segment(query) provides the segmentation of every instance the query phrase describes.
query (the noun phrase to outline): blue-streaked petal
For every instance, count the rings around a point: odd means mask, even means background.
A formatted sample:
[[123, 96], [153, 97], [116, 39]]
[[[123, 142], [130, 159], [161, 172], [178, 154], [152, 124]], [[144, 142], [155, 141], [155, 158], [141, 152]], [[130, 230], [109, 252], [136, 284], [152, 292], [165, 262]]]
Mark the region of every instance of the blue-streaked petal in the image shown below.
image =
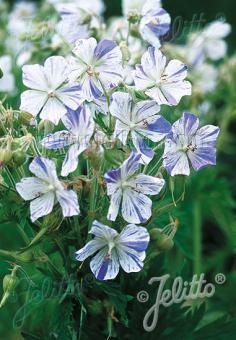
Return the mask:
[[173, 153], [167, 153], [163, 161], [163, 165], [167, 171], [171, 176], [180, 175], [185, 175], [189, 176], [190, 172], [189, 164], [187, 156], [185, 152], [181, 151]]
[[110, 199], [110, 203], [108, 212], [107, 217], [108, 220], [115, 221], [118, 214], [121, 201], [122, 197], [122, 193], [121, 189], [117, 188], [116, 188], [112, 194]]
[[106, 244], [107, 243], [103, 240], [97, 238], [90, 241], [82, 248], [75, 253], [76, 257], [76, 260], [81, 261], [83, 261], [105, 246]]
[[171, 125], [164, 117], [160, 116], [157, 115], [149, 118], [146, 120], [140, 123], [135, 129], [138, 133], [151, 140], [154, 142], [158, 142], [160, 141], [167, 136], [167, 135], [171, 130]]
[[54, 192], [51, 191], [31, 201], [30, 206], [31, 218], [32, 222], [43, 216], [47, 215], [52, 212], [52, 211], [54, 204], [55, 196]]
[[56, 193], [57, 199], [62, 209], [63, 216], [66, 217], [75, 216], [80, 214], [80, 209], [79, 207], [77, 194], [73, 190], [69, 190], [66, 189], [62, 190], [58, 190]]
[[152, 203], [151, 199], [146, 196], [143, 194], [131, 189], [127, 189], [123, 192], [122, 211], [122, 215], [125, 220], [130, 223], [133, 223], [138, 224], [146, 222], [151, 216], [151, 211]]
[[88, 232], [90, 233], [94, 235], [95, 235], [95, 237], [106, 240], [106, 243], [113, 240], [118, 234], [116, 230], [105, 225], [96, 220], [94, 220], [90, 231]]
[[160, 106], [155, 102], [157, 101], [148, 100], [144, 100], [146, 101], [141, 101], [136, 104], [132, 113], [132, 121], [136, 123], [136, 124], [140, 123], [149, 118], [155, 115], [160, 111]]
[[73, 110], [75, 110], [81, 105], [84, 100], [82, 90], [80, 85], [76, 84], [68, 84], [57, 90], [56, 94], [57, 96], [64, 105]]
[[137, 255], [141, 254], [133, 251], [132, 250], [132, 249], [128, 247], [119, 247], [117, 250], [119, 262], [123, 270], [128, 273], [134, 272], [138, 272], [142, 269], [144, 265], [143, 260], [144, 259]]
[[[190, 82], [188, 81], [178, 81], [180, 82], [166, 83], [162, 84], [160, 88], [162, 93], [165, 98], [166, 99], [161, 102], [157, 102], [161, 105], [161, 104], [164, 104], [172, 106], [174, 105], [178, 105], [180, 101], [183, 96], [191, 95], [192, 91], [192, 86]], [[152, 93], [151, 89], [149, 92], [149, 89], [146, 93], [146, 94], [153, 98], [151, 93]]]
[[100, 250], [96, 256], [94, 257], [90, 263], [90, 266], [91, 270], [95, 276], [98, 280], [106, 280], [113, 279], [118, 275], [119, 269], [119, 263], [117, 253], [115, 249], [113, 249], [111, 255], [108, 254], [108, 249], [106, 246], [104, 249]]
[[183, 80], [187, 77], [187, 65], [178, 60], [171, 60], [168, 64], [165, 70], [164, 74], [168, 81], [170, 82], [175, 81], [175, 82]]
[[121, 168], [121, 178], [123, 179], [127, 178], [133, 174], [134, 174], [135, 171], [137, 171], [140, 165], [140, 162], [141, 156], [139, 153], [132, 151], [128, 159], [126, 159], [120, 168]]
[[132, 100], [131, 96], [127, 93], [121, 92], [117, 92], [113, 94], [112, 99], [112, 103], [110, 107], [110, 110], [111, 114], [122, 122], [126, 124], [129, 124], [131, 120], [130, 113], [131, 115], [131, 104]]
[[194, 151], [190, 151], [188, 152], [188, 156], [191, 162], [193, 168], [197, 171], [207, 166], [212, 165], [216, 165], [216, 149], [215, 149], [211, 147], [199, 147]]
[[69, 132], [65, 130], [63, 131], [59, 131], [53, 134], [50, 134], [43, 138], [43, 139], [41, 142], [42, 145], [47, 149], [59, 149], [69, 145], [73, 142], [73, 135]]
[[78, 144], [73, 144], [69, 149], [67, 153], [63, 162], [62, 167], [61, 174], [63, 177], [68, 176], [68, 174], [73, 172], [77, 169], [79, 160], [78, 159], [79, 154], [78, 149]]
[[132, 140], [135, 147], [137, 151], [137, 155], [138, 153], [140, 156], [140, 163], [145, 164], [149, 164], [149, 163], [153, 158], [155, 154], [155, 152], [144, 142], [143, 138], [140, 134], [135, 131], [132, 131], [131, 136], [132, 134]]
[[37, 177], [43, 180], [49, 181], [49, 183], [51, 179], [57, 179], [56, 168], [55, 164], [53, 161], [40, 156], [38, 156], [34, 158], [29, 167], [29, 170]]
[[219, 134], [220, 130], [219, 127], [212, 125], [206, 125], [198, 130], [195, 138], [194, 138], [197, 147], [210, 147], [214, 148], [216, 144], [217, 138]]
[[90, 39], [80, 39], [76, 41], [75, 46], [73, 50], [73, 53], [77, 56], [79, 60], [81, 60], [84, 64], [91, 65], [94, 57], [94, 51], [97, 45], [97, 43], [96, 39], [92, 38], [88, 38]]
[[134, 225], [136, 224], [129, 224], [124, 228], [120, 234], [119, 240], [120, 244], [126, 247], [132, 248], [134, 250], [138, 252], [142, 252], [145, 251], [148, 246], [150, 240], [150, 236], [146, 228], [139, 226]]
[[172, 127], [173, 134], [177, 136], [186, 136], [190, 137], [196, 134], [199, 124], [199, 120], [197, 116], [189, 112], [184, 112], [181, 118], [174, 123]]
[[48, 187], [49, 185], [44, 181], [38, 178], [34, 177], [29, 177], [25, 178], [22, 178], [20, 182], [16, 184], [16, 189], [17, 191], [21, 196], [24, 200], [31, 200], [36, 198], [48, 191]]
[[160, 178], [155, 178], [157, 177], [150, 176], [143, 174], [139, 174], [129, 181], [130, 186], [136, 190], [137, 191], [142, 193], [146, 195], [156, 195], [160, 193], [165, 184], [165, 180]]

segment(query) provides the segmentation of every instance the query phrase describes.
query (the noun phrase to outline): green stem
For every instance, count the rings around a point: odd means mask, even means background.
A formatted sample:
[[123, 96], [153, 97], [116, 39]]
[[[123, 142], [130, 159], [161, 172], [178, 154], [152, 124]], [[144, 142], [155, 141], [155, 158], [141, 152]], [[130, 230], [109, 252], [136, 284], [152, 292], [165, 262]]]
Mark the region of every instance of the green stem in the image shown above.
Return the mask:
[[193, 270], [193, 274], [195, 274], [200, 275], [202, 271], [202, 241], [201, 220], [201, 209], [200, 204], [198, 200], [197, 199], [194, 203], [193, 210], [193, 230], [194, 234], [193, 241], [193, 253], [194, 257]]

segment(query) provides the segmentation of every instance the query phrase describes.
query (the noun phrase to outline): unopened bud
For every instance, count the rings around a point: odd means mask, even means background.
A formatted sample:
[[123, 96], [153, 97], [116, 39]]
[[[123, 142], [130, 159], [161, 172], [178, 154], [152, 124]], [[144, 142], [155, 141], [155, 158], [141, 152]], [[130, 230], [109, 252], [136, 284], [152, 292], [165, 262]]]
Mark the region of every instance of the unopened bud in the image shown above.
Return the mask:
[[9, 149], [1, 149], [0, 152], [0, 166], [3, 166], [7, 164], [11, 161], [12, 157], [12, 151]]
[[17, 149], [19, 150], [14, 151], [12, 155], [13, 159], [13, 161], [16, 165], [20, 166], [25, 163], [26, 159], [26, 154], [23, 150]]

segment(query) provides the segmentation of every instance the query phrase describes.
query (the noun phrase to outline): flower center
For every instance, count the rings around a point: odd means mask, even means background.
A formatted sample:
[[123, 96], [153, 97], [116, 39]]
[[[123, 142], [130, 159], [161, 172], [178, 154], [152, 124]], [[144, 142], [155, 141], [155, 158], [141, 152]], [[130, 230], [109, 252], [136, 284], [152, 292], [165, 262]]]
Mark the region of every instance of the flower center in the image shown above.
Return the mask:
[[48, 97], [51, 98], [55, 97], [55, 93], [52, 91], [48, 91]]

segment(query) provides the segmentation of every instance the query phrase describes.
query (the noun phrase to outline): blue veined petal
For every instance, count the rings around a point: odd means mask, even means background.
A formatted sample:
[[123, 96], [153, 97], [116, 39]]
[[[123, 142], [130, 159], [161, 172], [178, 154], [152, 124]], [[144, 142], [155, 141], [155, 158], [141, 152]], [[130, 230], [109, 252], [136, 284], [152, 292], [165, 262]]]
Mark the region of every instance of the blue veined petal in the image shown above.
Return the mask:
[[212, 165], [216, 165], [216, 149], [212, 147], [199, 147], [194, 151], [190, 151], [187, 153], [192, 165], [192, 166], [196, 171], [201, 169], [207, 166]]
[[130, 126], [124, 123], [117, 119], [116, 121], [114, 133], [113, 135], [116, 140], [116, 138], [119, 139], [122, 143], [124, 145], [126, 145], [128, 136], [130, 131]]
[[163, 165], [167, 171], [171, 176], [180, 175], [185, 175], [189, 176], [190, 172], [188, 158], [185, 152], [181, 151], [177, 151], [172, 153], [173, 152], [166, 153], [163, 161]]
[[59, 131], [53, 134], [50, 134], [43, 138], [43, 139], [41, 142], [41, 143], [45, 148], [50, 149], [59, 149], [69, 145], [72, 143], [73, 143], [73, 135], [69, 132], [65, 130], [63, 131]]
[[168, 64], [165, 70], [165, 76], [166, 76], [168, 81], [172, 82], [173, 81], [179, 81], [184, 80], [187, 76], [187, 69], [188, 69], [187, 65], [182, 62], [178, 60], [171, 60]]
[[96, 220], [95, 220], [92, 225], [91, 230], [88, 232], [90, 233], [101, 239], [103, 239], [107, 242], [106, 243], [113, 240], [118, 234], [116, 230], [105, 225]]
[[120, 168], [121, 170], [121, 178], [123, 179], [127, 178], [133, 174], [137, 171], [140, 165], [141, 155], [134, 151], [132, 151], [128, 159], [126, 159]]
[[155, 152], [144, 142], [143, 137], [136, 132], [137, 131], [132, 131], [132, 140], [135, 147], [137, 151], [137, 155], [138, 153], [140, 156], [140, 163], [145, 164], [149, 164], [149, 163], [153, 158], [155, 154]]
[[[154, 116], [160, 111], [160, 106], [155, 102], [157, 101], [149, 100], [144, 100], [146, 101], [141, 101], [136, 104], [133, 110], [132, 115], [132, 121], [137, 124], [142, 122], [147, 119]], [[158, 117], [160, 116], [155, 116]]]
[[120, 234], [119, 241], [120, 244], [126, 247], [131, 248], [136, 251], [138, 252], [142, 252], [146, 250], [148, 246], [150, 240], [150, 236], [146, 228], [138, 226], [134, 224], [129, 224], [124, 228]]
[[119, 209], [122, 197], [122, 193], [121, 189], [120, 189], [116, 187], [114, 191], [114, 193], [112, 193], [110, 200], [109, 211], [108, 209], [107, 219], [113, 221], [115, 221], [118, 214]]
[[90, 263], [90, 266], [91, 270], [95, 276], [98, 280], [106, 280], [113, 279], [118, 275], [119, 269], [119, 263], [117, 254], [116, 249], [113, 248], [111, 254], [108, 254], [108, 247], [106, 247], [101, 250], [95, 256]]
[[63, 162], [62, 167], [61, 174], [63, 177], [68, 176], [68, 174], [73, 172], [77, 169], [79, 160], [78, 158], [79, 154], [78, 148], [78, 144], [73, 144], [69, 149], [67, 153]]
[[94, 51], [97, 45], [97, 43], [96, 39], [92, 38], [88, 38], [90, 39], [80, 39], [76, 41], [75, 46], [75, 47], [72, 52], [77, 56], [79, 60], [80, 60], [86, 65], [91, 65], [93, 62], [94, 55]]
[[62, 209], [63, 216], [66, 217], [75, 216], [80, 214], [80, 209], [79, 207], [77, 194], [72, 190], [63, 189], [65, 190], [60, 190], [56, 191], [56, 193], [57, 199]]
[[75, 253], [76, 255], [76, 260], [81, 261], [83, 261], [105, 246], [107, 244], [105, 240], [102, 240], [97, 238], [90, 241], [82, 248]]
[[146, 195], [156, 195], [160, 193], [165, 184], [165, 180], [160, 178], [155, 178], [157, 177], [150, 176], [143, 174], [139, 174], [133, 178], [129, 181], [129, 185], [137, 191], [142, 193]]
[[72, 132], [74, 136], [78, 137], [81, 140], [79, 141], [85, 143], [85, 141], [81, 139], [85, 139], [86, 141], [90, 139], [94, 131], [94, 127], [95, 125], [93, 119], [92, 120], [90, 109], [86, 106], [79, 106], [76, 110], [72, 110], [68, 108], [68, 112], [67, 113], [62, 119], [63, 123], [66, 127], [68, 130]]
[[[106, 39], [100, 41], [97, 45], [94, 51], [94, 54], [95, 58], [100, 59], [102, 58], [106, 60], [108, 60], [115, 57], [114, 56], [111, 52], [113, 51], [113, 49], [117, 47], [117, 45], [114, 41]], [[106, 57], [104, 58], [102, 57]]]
[[32, 222], [43, 216], [48, 215], [52, 211], [54, 204], [55, 196], [54, 192], [51, 191], [31, 201], [30, 206], [31, 218]]
[[199, 147], [210, 147], [214, 148], [216, 144], [217, 138], [219, 134], [220, 130], [219, 127], [212, 125], [206, 125], [198, 130], [195, 137], [194, 138], [195, 143], [196, 141], [196, 146]]
[[116, 183], [121, 180], [121, 169], [119, 168], [117, 169], [111, 170], [107, 172], [104, 176], [104, 178], [107, 184], [108, 183]]
[[56, 180], [57, 180], [56, 167], [54, 162], [53, 161], [40, 156], [38, 156], [34, 158], [29, 167], [29, 170], [37, 177], [43, 180], [50, 181], [51, 179]]
[[131, 115], [131, 106], [132, 100], [131, 96], [127, 93], [121, 92], [117, 92], [113, 94], [112, 99], [112, 103], [110, 107], [110, 110], [111, 114], [125, 124], [129, 124], [131, 120], [130, 113]]
[[164, 117], [157, 115], [156, 116], [150, 117], [140, 123], [135, 129], [138, 133], [151, 140], [154, 142], [158, 142], [160, 141], [167, 136], [167, 135], [171, 130], [171, 125]]
[[195, 115], [189, 112], [184, 112], [181, 118], [174, 123], [172, 127], [172, 131], [174, 135], [179, 136], [185, 136], [190, 137], [196, 134], [199, 124], [199, 118]]
[[131, 189], [127, 189], [123, 192], [122, 211], [122, 215], [125, 220], [130, 223], [139, 224], [146, 222], [151, 216], [151, 211], [152, 203], [151, 199], [146, 196], [143, 194]]
[[48, 89], [48, 85], [46, 76], [44, 71], [44, 67], [43, 66], [38, 64], [33, 64], [35, 65], [24, 65], [22, 68], [23, 75], [22, 76], [24, 85], [34, 90], [45, 91], [49, 90]]
[[71, 108], [69, 109], [75, 110], [82, 104], [84, 100], [83, 96], [83, 92], [81, 87], [79, 84], [75, 83], [73, 84], [68, 84], [62, 87], [56, 91], [56, 95], [65, 106]]
[[21, 102], [20, 109], [21, 111], [25, 111], [31, 113], [34, 117], [38, 115], [38, 114], [41, 110], [47, 101], [48, 97], [47, 93], [42, 91], [32, 90], [25, 90], [21, 95]]
[[32, 200], [40, 196], [48, 191], [49, 186], [46, 182], [39, 178], [33, 177], [25, 177], [27, 178], [22, 178], [20, 182], [16, 184], [16, 189], [17, 191], [21, 196], [24, 200]]
[[144, 265], [143, 261], [145, 257], [145, 253], [144, 252], [140, 253], [133, 251], [132, 248], [126, 247], [119, 247], [118, 246], [117, 251], [119, 262], [123, 270], [128, 273], [133, 272], [138, 272], [142, 269]]
[[56, 97], [49, 97], [46, 103], [43, 107], [40, 113], [40, 118], [43, 120], [48, 120], [52, 122], [53, 124], [58, 125], [59, 122], [62, 117], [66, 114], [67, 110], [65, 105]]

